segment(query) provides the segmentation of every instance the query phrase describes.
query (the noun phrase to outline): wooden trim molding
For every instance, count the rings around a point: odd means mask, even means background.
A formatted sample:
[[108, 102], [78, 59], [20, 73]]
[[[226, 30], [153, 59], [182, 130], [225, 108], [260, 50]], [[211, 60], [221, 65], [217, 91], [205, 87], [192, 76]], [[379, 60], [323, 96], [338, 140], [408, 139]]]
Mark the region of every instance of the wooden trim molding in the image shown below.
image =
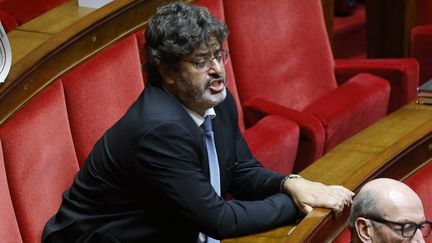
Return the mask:
[[[356, 192], [368, 181], [379, 177], [387, 177], [402, 180], [429, 163], [432, 157], [432, 108], [410, 103], [340, 144], [302, 171], [300, 175], [308, 179], [321, 182], [328, 185], [340, 184]], [[333, 216], [330, 210], [321, 208], [316, 208], [297, 225], [282, 226], [276, 229], [254, 235], [225, 240], [224, 243], [232, 243], [261, 242], [265, 243], [282, 242], [330, 242], [346, 225], [350, 209], [345, 209], [343, 213], [337, 218]]]
[[71, 25], [53, 35], [12, 65], [11, 70], [5, 82], [0, 87], [0, 126], [29, 101], [34, 96], [47, 86], [67, 72], [108, 46], [118, 41], [144, 27], [148, 20], [155, 12], [158, 7], [174, 1], [170, 0], [117, 0], [83, 17]]

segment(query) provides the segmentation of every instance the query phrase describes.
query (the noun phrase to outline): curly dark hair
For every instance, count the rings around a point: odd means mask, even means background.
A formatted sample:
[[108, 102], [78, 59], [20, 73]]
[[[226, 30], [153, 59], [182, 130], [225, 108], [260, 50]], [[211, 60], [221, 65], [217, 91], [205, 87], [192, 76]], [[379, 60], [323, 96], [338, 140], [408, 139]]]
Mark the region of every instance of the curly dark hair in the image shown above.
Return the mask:
[[147, 79], [154, 84], [160, 84], [162, 79], [157, 66], [162, 66], [168, 70], [173, 71], [178, 71], [181, 57], [191, 53], [204, 43], [208, 43], [211, 37], [215, 37], [221, 45], [228, 38], [228, 29], [226, 25], [212, 16], [206, 8], [179, 2], [176, 2], [159, 8], [154, 16], [149, 20], [147, 28], [145, 32], [146, 43], [145, 48]]

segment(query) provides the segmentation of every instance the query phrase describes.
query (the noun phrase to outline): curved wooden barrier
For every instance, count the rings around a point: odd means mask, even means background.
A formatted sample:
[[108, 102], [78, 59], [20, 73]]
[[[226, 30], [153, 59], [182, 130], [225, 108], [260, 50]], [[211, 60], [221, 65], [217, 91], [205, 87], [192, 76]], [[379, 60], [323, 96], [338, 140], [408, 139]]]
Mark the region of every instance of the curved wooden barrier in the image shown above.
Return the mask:
[[[72, 21], [64, 20], [64, 10], [59, 12], [57, 18], [50, 16], [54, 19], [43, 19], [43, 17], [49, 15], [52, 11], [42, 16], [42, 23], [36, 23], [41, 17], [7, 34], [11, 42], [13, 58], [13, 64], [6, 80], [0, 87], [0, 126], [5, 121], [41, 90], [62, 75], [108, 46], [135, 32], [144, 27], [147, 21], [155, 12], [157, 7], [174, 1], [170, 0], [117, 0], [99, 9], [93, 11], [86, 9], [79, 8], [75, 0], [60, 6], [74, 12], [71, 17]], [[45, 24], [63, 20], [66, 23], [58, 25], [57, 29], [45, 30], [49, 27]], [[81, 18], [80, 12], [92, 12]]]
[[[387, 177], [402, 180], [429, 163], [432, 157], [432, 107], [410, 104], [405, 106], [368, 128], [342, 143], [304, 170], [300, 174], [306, 178], [328, 184], [340, 184], [356, 192], [365, 182], [378, 177]], [[317, 208], [297, 225], [285, 226], [263, 233], [224, 241], [225, 243], [268, 242], [331, 242], [346, 225], [350, 209], [345, 209], [340, 217], [334, 217], [329, 210]]]
[[[68, 2], [72, 7], [71, 19], [53, 29], [46, 29], [43, 22], [39, 25], [32, 21], [9, 34], [14, 58], [11, 71], [5, 83], [0, 86], [0, 126], [33, 97], [59, 77], [105, 48], [144, 27], [148, 18], [153, 14], [158, 6], [171, 2], [170, 0], [117, 0], [98, 10], [81, 9], [75, 6], [76, 1]], [[409, 104], [339, 145], [323, 157], [300, 173], [306, 178], [328, 184], [342, 184], [355, 192], [367, 181], [377, 177], [390, 177], [401, 180], [426, 164], [432, 156], [432, 107]], [[322, 242], [330, 240], [343, 228], [347, 218], [348, 209], [338, 218], [333, 217], [329, 211], [324, 209], [316, 209], [297, 225], [281, 227], [268, 232], [234, 239], [228, 239], [223, 242]]]

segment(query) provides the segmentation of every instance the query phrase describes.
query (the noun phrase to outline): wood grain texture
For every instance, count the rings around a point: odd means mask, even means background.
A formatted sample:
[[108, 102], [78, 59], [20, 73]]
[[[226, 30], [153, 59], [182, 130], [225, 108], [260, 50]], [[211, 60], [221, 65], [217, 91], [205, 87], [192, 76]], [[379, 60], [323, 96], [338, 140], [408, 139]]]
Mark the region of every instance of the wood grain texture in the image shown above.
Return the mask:
[[37, 47], [48, 40], [52, 35], [41, 33], [32, 32], [17, 30], [8, 33], [8, 38], [11, 46], [12, 54], [12, 65], [14, 65], [20, 60], [28, 54]]
[[65, 3], [29, 21], [18, 27], [17, 29], [25, 31], [42, 33], [51, 34], [55, 34], [63, 30], [72, 24], [83, 18], [85, 16], [96, 10], [91, 8], [86, 8], [78, 6], [78, 0], [73, 0]]

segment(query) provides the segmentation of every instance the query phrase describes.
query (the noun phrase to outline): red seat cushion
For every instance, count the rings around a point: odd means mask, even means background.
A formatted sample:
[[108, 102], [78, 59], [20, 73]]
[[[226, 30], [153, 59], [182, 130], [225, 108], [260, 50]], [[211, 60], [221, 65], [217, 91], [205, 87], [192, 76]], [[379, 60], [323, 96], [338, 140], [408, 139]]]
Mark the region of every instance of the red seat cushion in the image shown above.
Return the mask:
[[21, 233], [24, 242], [40, 242], [42, 231], [46, 222], [58, 210], [61, 200], [62, 193], [71, 185], [73, 177], [78, 170], [78, 164], [75, 153], [64, 98], [63, 88], [61, 82], [57, 82], [52, 86], [45, 90], [10, 119], [0, 130], [0, 135], [2, 139], [5, 167], [12, 199]]
[[0, 239], [7, 240], [7, 242], [14, 243], [21, 243], [22, 241], [18, 226], [17, 220], [15, 214], [11, 199], [10, 194], [9, 188], [5, 171], [2, 146], [0, 141], [0, 206]]
[[279, 116], [270, 115], [265, 117], [253, 126], [244, 132], [244, 136], [251, 150], [259, 161], [262, 161], [264, 167], [283, 174], [290, 174], [293, 170], [297, 153], [299, 139], [299, 128], [296, 123]]
[[111, 127], [125, 112], [143, 90], [144, 86], [137, 42], [135, 35], [132, 35], [84, 63], [62, 78], [65, 89], [66, 101], [68, 109], [71, 128], [74, 140], [78, 160], [82, 165], [95, 143], [107, 129]]

